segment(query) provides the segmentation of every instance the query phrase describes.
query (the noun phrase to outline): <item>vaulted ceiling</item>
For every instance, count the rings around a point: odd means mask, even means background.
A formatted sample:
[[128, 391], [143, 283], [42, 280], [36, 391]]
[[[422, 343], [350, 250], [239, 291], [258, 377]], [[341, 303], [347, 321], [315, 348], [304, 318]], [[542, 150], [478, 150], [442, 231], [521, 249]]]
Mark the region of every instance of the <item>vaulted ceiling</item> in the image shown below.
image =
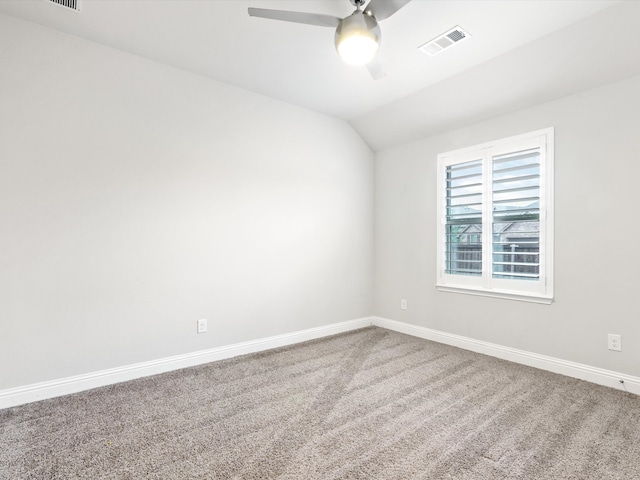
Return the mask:
[[[373, 80], [365, 68], [345, 65], [334, 50], [334, 29], [251, 17], [246, 13], [249, 6], [320, 13], [344, 18], [355, 9], [348, 0], [174, 0], [80, 0], [80, 13], [40, 0], [2, 0], [0, 13], [8, 14], [262, 94], [349, 121], [374, 150], [469, 123], [640, 73], [640, 37], [634, 33], [640, 19], [640, 1], [584, 0], [496, 0], [414, 0], [380, 24], [383, 38], [379, 55], [386, 72], [384, 79]], [[469, 33], [472, 37], [430, 58], [416, 48], [457, 25]]]

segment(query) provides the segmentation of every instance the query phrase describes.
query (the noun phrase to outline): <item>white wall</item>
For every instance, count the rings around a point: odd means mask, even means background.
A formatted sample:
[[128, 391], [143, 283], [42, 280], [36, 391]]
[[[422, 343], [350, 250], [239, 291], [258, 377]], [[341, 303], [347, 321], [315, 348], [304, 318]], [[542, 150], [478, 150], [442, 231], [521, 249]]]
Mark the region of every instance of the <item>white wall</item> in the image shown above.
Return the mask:
[[[510, 347], [628, 374], [640, 377], [640, 316], [636, 302], [640, 295], [640, 258], [637, 241], [640, 236], [638, 179], [640, 175], [640, 76], [629, 79], [443, 134], [381, 151], [376, 157], [376, 225], [374, 311], [378, 316]], [[551, 126], [555, 126], [555, 303], [543, 305], [436, 291], [436, 154]], [[607, 351], [606, 333], [621, 333], [623, 352]], [[400, 298], [408, 298], [408, 311], [399, 309]]]
[[[372, 314], [373, 264], [373, 154], [347, 123], [0, 14], [0, 340], [0, 390], [363, 317]], [[196, 319], [209, 319], [209, 333], [196, 335]]]

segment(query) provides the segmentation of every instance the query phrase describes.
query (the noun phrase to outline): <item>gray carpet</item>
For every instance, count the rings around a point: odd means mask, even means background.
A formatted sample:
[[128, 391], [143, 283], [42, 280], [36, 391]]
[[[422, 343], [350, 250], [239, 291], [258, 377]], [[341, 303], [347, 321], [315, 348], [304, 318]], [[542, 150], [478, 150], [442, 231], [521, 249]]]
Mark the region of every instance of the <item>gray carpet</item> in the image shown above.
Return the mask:
[[640, 397], [382, 329], [372, 327], [298, 345], [191, 368], [0, 411], [0, 479], [448, 479], [640, 479]]

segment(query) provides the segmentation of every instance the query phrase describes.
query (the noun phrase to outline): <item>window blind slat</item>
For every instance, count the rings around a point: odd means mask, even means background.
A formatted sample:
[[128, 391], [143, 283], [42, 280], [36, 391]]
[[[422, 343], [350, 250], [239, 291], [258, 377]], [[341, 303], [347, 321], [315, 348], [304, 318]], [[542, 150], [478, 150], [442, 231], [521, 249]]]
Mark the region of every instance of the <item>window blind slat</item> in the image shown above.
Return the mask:
[[[501, 163], [505, 163], [508, 161], [502, 161], [494, 159], [494, 166], [493, 170], [494, 174], [497, 173], [501, 173], [513, 171], [517, 171], [527, 169], [534, 167], [539, 167], [540, 163], [538, 162], [537, 157], [531, 162], [522, 164], [508, 167], [500, 168], [495, 168]], [[508, 162], [512, 162], [509, 159]]]
[[508, 153], [494, 156], [494, 163], [504, 163], [510, 161], [517, 161], [530, 158], [535, 157], [539, 155], [539, 148], [535, 147], [537, 148], [532, 148]]
[[[520, 192], [527, 192], [533, 190], [540, 190], [540, 185], [536, 184], [537, 185], [533, 185], [524, 187], [515, 187], [499, 189], [494, 188], [493, 191], [494, 196], [497, 195], [501, 195], [505, 193]], [[468, 195], [473, 195], [472, 193]]]
[[496, 184], [506, 183], [509, 182], [526, 180], [531, 179], [539, 179], [541, 175], [537, 174], [529, 174], [531, 175], [526, 175], [514, 177], [508, 177], [504, 178], [496, 179], [493, 180], [494, 190]]
[[446, 190], [452, 190], [461, 188], [465, 188], [480, 187], [483, 185], [482, 182], [478, 182], [480, 183], [473, 183], [461, 185], [453, 186], [448, 186], [447, 185]]
[[495, 200], [493, 202], [494, 205], [500, 205], [509, 203], [522, 202], [530, 202], [535, 203], [533, 202], [539, 201], [539, 196], [535, 196], [531, 197], [515, 197], [507, 199]]
[[507, 277], [524, 278], [535, 279], [539, 278], [539, 274], [533, 274], [510, 272], [493, 272], [493, 276], [496, 277]]

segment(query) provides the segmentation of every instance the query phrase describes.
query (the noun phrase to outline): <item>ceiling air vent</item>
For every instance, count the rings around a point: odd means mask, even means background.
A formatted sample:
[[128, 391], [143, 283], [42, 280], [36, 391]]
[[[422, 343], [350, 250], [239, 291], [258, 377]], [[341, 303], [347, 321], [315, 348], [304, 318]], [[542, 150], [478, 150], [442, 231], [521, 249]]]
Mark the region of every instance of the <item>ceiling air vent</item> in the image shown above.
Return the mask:
[[460, 27], [457, 26], [442, 34], [417, 48], [424, 53], [433, 56], [441, 52], [445, 49], [458, 43], [471, 36]]
[[80, 0], [44, 0], [48, 3], [52, 3], [69, 9], [75, 11], [80, 11], [79, 6], [79, 4]]

